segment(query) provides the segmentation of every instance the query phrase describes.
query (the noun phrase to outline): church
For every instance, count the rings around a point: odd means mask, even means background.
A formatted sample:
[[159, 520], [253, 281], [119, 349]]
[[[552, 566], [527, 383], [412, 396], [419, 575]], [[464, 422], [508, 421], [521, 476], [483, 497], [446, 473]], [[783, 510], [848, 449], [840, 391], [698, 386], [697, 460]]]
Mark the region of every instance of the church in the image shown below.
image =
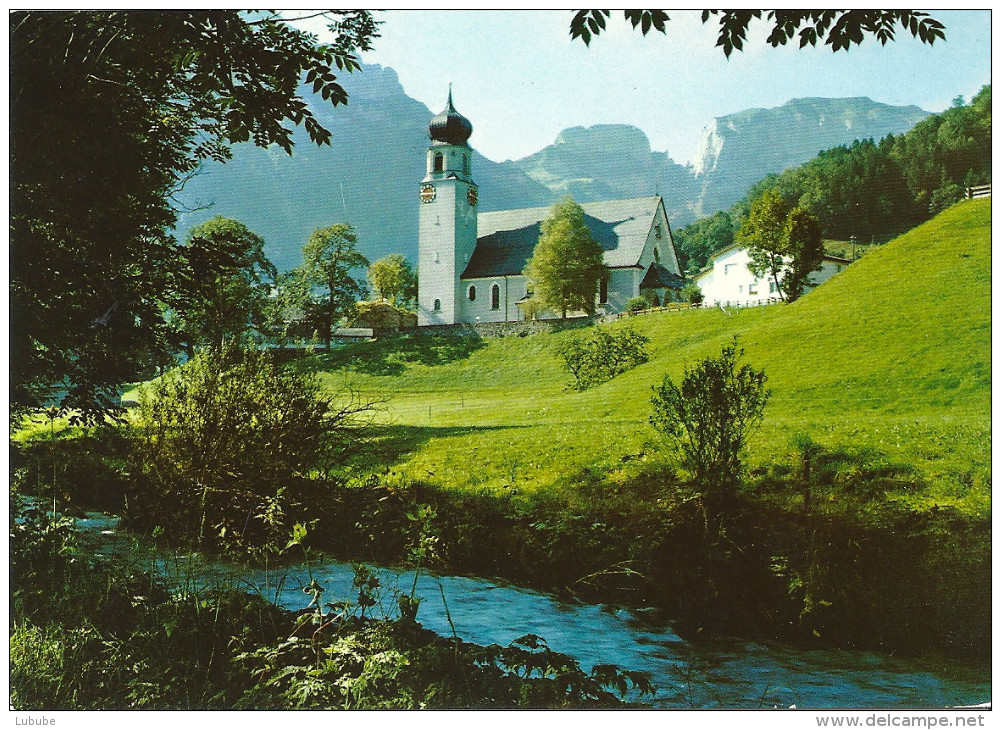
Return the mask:
[[[524, 305], [532, 295], [522, 272], [538, 241], [542, 223], [552, 211], [546, 207], [478, 213], [478, 188], [472, 176], [471, 122], [455, 110], [450, 90], [445, 110], [430, 120], [426, 173], [420, 184], [418, 287], [418, 326], [515, 321], [525, 319]], [[663, 201], [658, 195], [583, 204], [587, 226], [604, 251], [604, 260], [610, 275], [600, 283], [596, 304], [597, 312], [623, 312], [629, 299], [643, 295], [662, 303], [676, 298], [683, 284]]]

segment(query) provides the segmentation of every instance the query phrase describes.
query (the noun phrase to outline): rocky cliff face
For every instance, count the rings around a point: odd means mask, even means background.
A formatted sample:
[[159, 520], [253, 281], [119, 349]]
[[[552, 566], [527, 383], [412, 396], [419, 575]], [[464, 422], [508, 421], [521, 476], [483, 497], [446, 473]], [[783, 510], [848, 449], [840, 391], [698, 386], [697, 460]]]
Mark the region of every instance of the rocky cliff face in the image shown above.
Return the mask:
[[571, 194], [578, 203], [659, 194], [664, 196], [667, 211], [672, 220], [679, 219], [688, 221], [692, 219], [691, 203], [698, 191], [692, 171], [670, 159], [667, 153], [652, 151], [648, 138], [640, 129], [626, 125], [598, 125], [590, 128], [575, 127], [563, 131], [550, 146], [533, 155], [504, 164], [517, 170], [559, 195]]
[[752, 109], [717, 118], [705, 128], [693, 170], [699, 182], [700, 192], [695, 207], [701, 216], [727, 208], [744, 196], [750, 186], [770, 173], [776, 173], [809, 160], [822, 150], [868, 138], [879, 139], [887, 135], [906, 132], [929, 114], [915, 106], [900, 107], [881, 104], [864, 97], [836, 99], [808, 98], [793, 100], [780, 107], [769, 109]]

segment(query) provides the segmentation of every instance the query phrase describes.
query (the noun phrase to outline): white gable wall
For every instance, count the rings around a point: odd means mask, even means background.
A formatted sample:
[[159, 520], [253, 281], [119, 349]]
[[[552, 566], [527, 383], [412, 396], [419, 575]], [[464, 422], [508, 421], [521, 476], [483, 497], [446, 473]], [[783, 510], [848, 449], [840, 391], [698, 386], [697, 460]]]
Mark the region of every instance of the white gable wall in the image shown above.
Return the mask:
[[707, 303], [714, 304], [753, 304], [780, 297], [774, 289], [774, 283], [767, 278], [759, 279], [748, 270], [749, 256], [747, 249], [742, 247], [734, 247], [719, 254], [714, 258], [712, 272], [696, 280]]
[[[680, 270], [677, 260], [669, 224], [661, 201], [658, 206], [650, 227], [646, 243], [637, 264], [642, 267], [644, 274], [653, 261], [657, 261], [672, 273], [680, 274]], [[642, 273], [637, 283], [642, 280]]]

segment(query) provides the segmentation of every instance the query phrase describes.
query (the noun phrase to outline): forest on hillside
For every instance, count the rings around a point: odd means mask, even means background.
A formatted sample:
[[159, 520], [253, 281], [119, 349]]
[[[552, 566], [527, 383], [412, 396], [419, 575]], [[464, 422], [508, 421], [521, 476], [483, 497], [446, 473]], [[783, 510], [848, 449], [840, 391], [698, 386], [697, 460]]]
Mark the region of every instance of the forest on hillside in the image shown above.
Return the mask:
[[925, 119], [904, 135], [889, 135], [878, 141], [867, 139], [825, 150], [805, 164], [768, 176], [751, 187], [746, 196], [728, 211], [720, 211], [673, 232], [680, 265], [690, 274], [706, 266], [712, 253], [732, 244], [753, 202], [768, 190], [777, 190], [788, 207], [803, 206], [820, 221], [824, 238], [865, 243], [880, 243], [926, 220], [963, 197], [967, 187], [991, 182], [991, 88], [988, 84], [968, 103], [958, 96], [950, 109]]

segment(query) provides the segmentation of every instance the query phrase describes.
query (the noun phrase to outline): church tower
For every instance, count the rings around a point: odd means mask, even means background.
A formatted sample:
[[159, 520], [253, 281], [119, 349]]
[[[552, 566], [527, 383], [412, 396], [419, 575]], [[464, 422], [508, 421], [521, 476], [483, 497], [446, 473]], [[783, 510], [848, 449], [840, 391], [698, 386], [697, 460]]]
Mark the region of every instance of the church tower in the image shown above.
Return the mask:
[[463, 321], [463, 295], [460, 278], [476, 247], [478, 189], [471, 176], [472, 151], [467, 142], [472, 132], [472, 124], [454, 109], [450, 88], [446, 109], [430, 120], [426, 174], [420, 184], [418, 287], [418, 325], [451, 324]]

